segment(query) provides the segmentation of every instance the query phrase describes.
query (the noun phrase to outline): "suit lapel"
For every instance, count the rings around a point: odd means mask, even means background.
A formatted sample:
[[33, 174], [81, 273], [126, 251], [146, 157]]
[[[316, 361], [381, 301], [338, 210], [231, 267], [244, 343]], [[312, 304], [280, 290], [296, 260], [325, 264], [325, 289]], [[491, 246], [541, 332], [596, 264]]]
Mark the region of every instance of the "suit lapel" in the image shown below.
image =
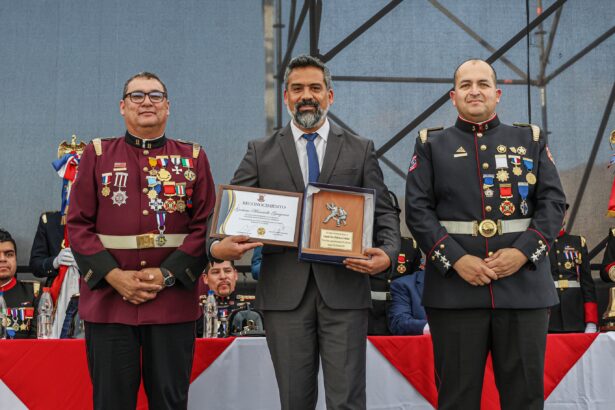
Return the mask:
[[324, 158], [318, 182], [328, 183], [338, 158], [343, 141], [342, 136], [343, 131], [336, 125], [330, 121], [330, 129]]
[[287, 166], [290, 172], [291, 177], [295, 185], [298, 192], [304, 191], [305, 187], [294, 140], [289, 123], [278, 135], [278, 141]]

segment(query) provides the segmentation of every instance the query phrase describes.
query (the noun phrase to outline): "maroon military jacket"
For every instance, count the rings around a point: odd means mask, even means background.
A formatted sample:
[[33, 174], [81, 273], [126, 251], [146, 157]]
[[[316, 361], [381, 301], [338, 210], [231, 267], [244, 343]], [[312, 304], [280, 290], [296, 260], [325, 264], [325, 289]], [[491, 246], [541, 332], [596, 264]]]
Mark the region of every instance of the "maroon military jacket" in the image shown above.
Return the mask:
[[[195, 285], [207, 263], [205, 248], [206, 222], [215, 202], [215, 191], [208, 160], [203, 150], [197, 145], [169, 139], [164, 136], [155, 140], [142, 140], [127, 133], [124, 137], [94, 141], [87, 146], [81, 158], [79, 171], [70, 196], [68, 218], [69, 241], [81, 274], [79, 314], [83, 320], [100, 323], [118, 323], [131, 325], [176, 323], [196, 320], [199, 316], [198, 291]], [[164, 267], [176, 276], [176, 284], [159, 292], [154, 300], [136, 306], [123, 300], [119, 293], [106, 282], [105, 275], [116, 267], [125, 270], [137, 270], [148, 267]], [[159, 218], [164, 215], [164, 234], [188, 234], [178, 247], [147, 247], [124, 249], [104, 246], [98, 234], [126, 237], [147, 234], [159, 235]]]

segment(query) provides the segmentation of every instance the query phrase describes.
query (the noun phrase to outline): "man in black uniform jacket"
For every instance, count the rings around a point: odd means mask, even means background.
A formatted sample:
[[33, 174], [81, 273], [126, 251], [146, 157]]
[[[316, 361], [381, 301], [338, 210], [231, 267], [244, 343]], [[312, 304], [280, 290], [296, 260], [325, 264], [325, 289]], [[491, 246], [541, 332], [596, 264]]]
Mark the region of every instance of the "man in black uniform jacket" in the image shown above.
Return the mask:
[[46, 278], [45, 286], [50, 286], [59, 272], [60, 265], [70, 265], [75, 264], [75, 260], [69, 247], [63, 248], [65, 224], [62, 223], [62, 214], [58, 211], [53, 212], [44, 212], [40, 217], [37, 229], [32, 246], [30, 260], [30, 267], [34, 275], [41, 278]]
[[38, 283], [18, 281], [15, 277], [17, 268], [16, 253], [16, 244], [10, 233], [0, 228], [0, 292], [2, 292], [7, 306], [6, 331], [6, 337], [15, 339], [36, 338], [36, 325], [35, 306], [39, 288]]
[[549, 333], [582, 332], [591, 333], [597, 331], [598, 317], [597, 297], [594, 283], [591, 272], [586, 240], [583, 236], [572, 235], [562, 229], [553, 244], [553, 248], [549, 254], [553, 279], [561, 303], [551, 309], [549, 327]]
[[501, 123], [494, 111], [502, 93], [496, 86], [495, 70], [482, 60], [468, 60], [457, 68], [450, 97], [459, 114], [455, 127], [420, 131], [408, 174], [406, 193], [406, 223], [426, 256], [426, 271], [423, 300], [432, 336], [440, 409], [479, 409], [486, 357], [491, 352], [502, 409], [542, 409], [544, 405], [543, 384], [544, 357], [548, 319], [548, 308], [558, 303], [547, 253], [562, 224], [565, 205], [565, 198], [557, 171], [547, 146], [546, 138], [537, 126], [526, 124], [513, 127]]

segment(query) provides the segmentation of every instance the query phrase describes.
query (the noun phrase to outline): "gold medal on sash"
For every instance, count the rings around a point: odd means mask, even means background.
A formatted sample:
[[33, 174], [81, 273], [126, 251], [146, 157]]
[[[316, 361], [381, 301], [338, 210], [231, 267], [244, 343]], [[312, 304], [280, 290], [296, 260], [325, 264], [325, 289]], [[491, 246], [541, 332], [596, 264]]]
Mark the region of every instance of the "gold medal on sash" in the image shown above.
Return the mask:
[[522, 171], [521, 167], [517, 166], [514, 166], [512, 171], [514, 175], [518, 176], [522, 175]]
[[152, 189], [153, 190], [148, 191], [147, 195], [149, 199], [155, 199], [157, 196], [158, 195], [156, 191]]
[[104, 186], [101, 191], [101, 194], [105, 197], [109, 196], [111, 192], [111, 188], [110, 190], [109, 186]]
[[529, 184], [534, 185], [536, 182], [536, 177], [533, 173], [529, 172], [526, 175], [526, 180]]
[[189, 181], [194, 181], [196, 177], [196, 174], [190, 169], [189, 169], [184, 172], [184, 177]]
[[509, 174], [506, 170], [502, 169], [501, 169], [497, 171], [496, 178], [501, 182], [506, 182], [509, 178]]
[[506, 152], [506, 146], [504, 145], [498, 145], [496, 149], [498, 153], [501, 153], [502, 154]]
[[522, 146], [519, 146], [517, 149], [517, 154], [522, 155], [522, 156], [526, 154], [527, 152], [526, 148]]
[[180, 199], [179, 198], [176, 202], [176, 210], [179, 212], [185, 212], [186, 208], [186, 204], [184, 200]]
[[567, 269], [571, 269], [573, 266], [571, 262], [569, 261], [567, 261], [564, 263], [564, 267]]

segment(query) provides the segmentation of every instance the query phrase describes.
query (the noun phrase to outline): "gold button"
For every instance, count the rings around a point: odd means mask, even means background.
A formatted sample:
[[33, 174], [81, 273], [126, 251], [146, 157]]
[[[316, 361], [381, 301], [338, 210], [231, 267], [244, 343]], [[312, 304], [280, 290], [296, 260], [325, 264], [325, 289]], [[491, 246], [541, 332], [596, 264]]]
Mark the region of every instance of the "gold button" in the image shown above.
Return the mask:
[[542, 242], [544, 241], [540, 240], [537, 242], [541, 245], [544, 243]]
[[488, 254], [488, 256], [492, 256], [494, 252], [493, 251], [489, 251]]
[[489, 164], [487, 163], [483, 163], [482, 166], [483, 169], [487, 170], [489, 168]]
[[485, 211], [487, 212], [491, 212], [492, 211], [492, 207], [488, 205], [485, 207]]
[[147, 264], [147, 262], [143, 260], [140, 262], [140, 265], [141, 267], [145, 267]]
[[480, 138], [484, 135], [480, 132], [475, 135], [479, 138]]
[[149, 215], [149, 211], [147, 210], [143, 210], [143, 215], [147, 215], [145, 216]]
[[556, 250], [556, 253], [559, 254], [561, 252], [558, 250]]
[[558, 238], [557, 240], [556, 238], [554, 242], [557, 243], [558, 242]]
[[558, 266], [561, 266], [561, 264], [562, 263], [558, 262]]
[[150, 171], [149, 170], [149, 168], [147, 167], [143, 167], [143, 171], [146, 172]]
[[430, 258], [433, 260], [435, 260], [436, 259], [435, 255]]
[[143, 188], [142, 191], [145, 195], [146, 194], [149, 192], [148, 189], [149, 188]]
[[481, 151], [485, 151], [487, 148], [487, 146], [483, 144], [483, 145], [480, 146]]
[[148, 155], [149, 153], [149, 151], [147, 150], [143, 150], [143, 155]]
[[563, 276], [561, 273], [559, 276], [560, 279], [564, 277]]
[[445, 247], [445, 245], [444, 244], [440, 244], [440, 249], [444, 249]]

